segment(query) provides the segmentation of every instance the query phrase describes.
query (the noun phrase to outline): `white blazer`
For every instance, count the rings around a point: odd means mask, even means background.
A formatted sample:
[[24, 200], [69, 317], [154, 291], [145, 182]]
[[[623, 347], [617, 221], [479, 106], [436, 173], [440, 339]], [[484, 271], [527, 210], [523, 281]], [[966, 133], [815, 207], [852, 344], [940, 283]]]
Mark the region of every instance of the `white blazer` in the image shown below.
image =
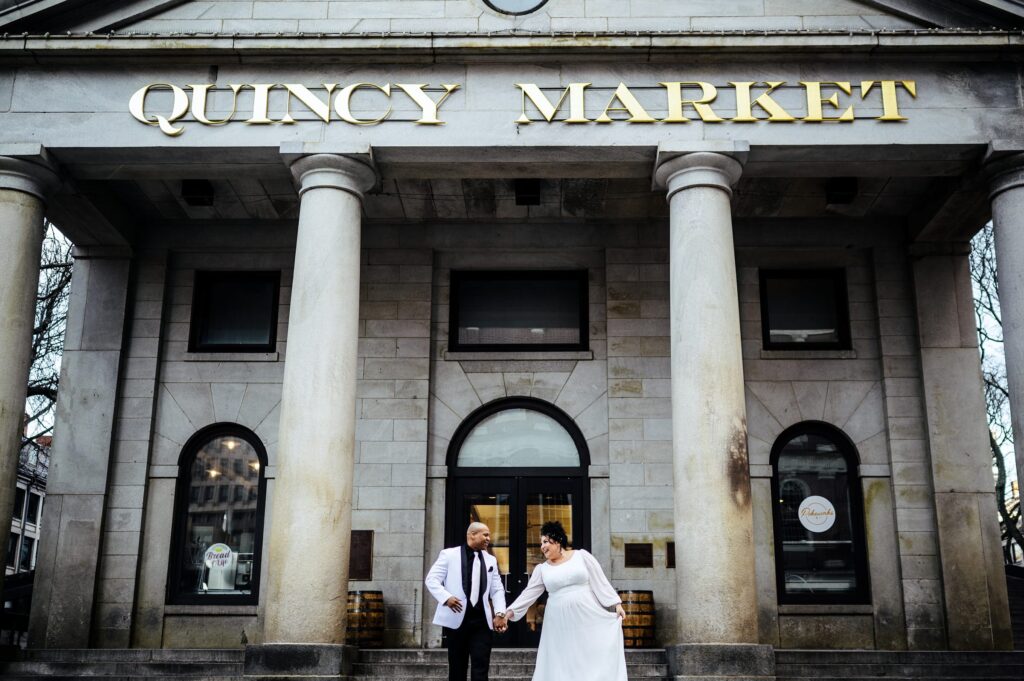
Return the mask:
[[[462, 623], [469, 603], [463, 587], [462, 570], [462, 556], [463, 546], [459, 546], [442, 550], [425, 578], [425, 585], [438, 604], [432, 623], [457, 630]], [[504, 586], [501, 580], [496, 558], [485, 551], [481, 551], [487, 582], [486, 595], [483, 604], [488, 626], [493, 630], [493, 613], [495, 608], [499, 612], [504, 612], [506, 606]], [[445, 606], [446, 601], [453, 596], [459, 598], [463, 605], [461, 612], [457, 613]]]

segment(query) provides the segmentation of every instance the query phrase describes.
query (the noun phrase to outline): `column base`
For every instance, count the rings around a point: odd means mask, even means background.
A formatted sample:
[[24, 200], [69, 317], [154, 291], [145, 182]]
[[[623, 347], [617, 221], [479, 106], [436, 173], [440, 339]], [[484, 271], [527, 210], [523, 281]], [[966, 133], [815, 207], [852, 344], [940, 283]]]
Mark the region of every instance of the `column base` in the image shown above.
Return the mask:
[[676, 681], [775, 681], [775, 659], [773, 647], [769, 645], [745, 644], [679, 644], [666, 646], [666, 652], [670, 677]]
[[357, 647], [340, 644], [304, 644], [274, 643], [273, 644], [247, 645], [245, 651], [243, 677], [246, 681], [293, 681], [341, 679], [350, 676], [357, 651]]

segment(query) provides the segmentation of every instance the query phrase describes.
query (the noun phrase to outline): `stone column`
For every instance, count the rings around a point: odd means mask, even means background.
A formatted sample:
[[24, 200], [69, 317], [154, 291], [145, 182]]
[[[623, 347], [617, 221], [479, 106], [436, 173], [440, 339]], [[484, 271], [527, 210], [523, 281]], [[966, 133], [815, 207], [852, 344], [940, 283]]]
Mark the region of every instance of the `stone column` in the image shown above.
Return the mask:
[[967, 244], [916, 244], [913, 267], [930, 456], [949, 648], [956, 650], [1012, 649], [1013, 645], [995, 499], [991, 457], [977, 345]]
[[[360, 273], [361, 197], [375, 182], [375, 172], [364, 162], [340, 155], [318, 154], [300, 157], [290, 165], [300, 191], [300, 210], [286, 352], [276, 476], [273, 493], [264, 631], [264, 644], [341, 644], [344, 639], [353, 485]], [[273, 645], [264, 645], [259, 663], [246, 671], [250, 674], [284, 673], [274, 660], [284, 662], [288, 655], [276, 656]], [[321, 665], [333, 654], [321, 651], [318, 658]]]
[[670, 274], [672, 402], [678, 638], [681, 644], [669, 653], [673, 673], [685, 676], [697, 674], [758, 676], [774, 673], [770, 648], [758, 645], [758, 630], [750, 476], [748, 461], [738, 296], [731, 212], [731, 186], [738, 181], [743, 167], [733, 156], [698, 151], [660, 160], [655, 181], [667, 189], [670, 208]]
[[[1005, 360], [1009, 390], [1012, 422], [1015, 442], [1024, 443], [1024, 152], [989, 164], [991, 208], [995, 231], [995, 242], [999, 280], [999, 295], [1002, 318]], [[1024, 486], [1024, 444], [1015, 448], [1017, 480]]]
[[[31, 343], [34, 324], [34, 307], [39, 275], [39, 264], [44, 227], [45, 195], [57, 185], [57, 176], [45, 163], [0, 156], [0, 518], [9, 519], [13, 509], [28, 376], [31, 358]], [[0, 548], [0, 558], [6, 558], [6, 540]]]
[[[110, 585], [96, 579], [104, 526], [104, 504], [110, 471], [119, 374], [123, 343], [131, 256], [127, 248], [76, 248], [56, 415], [46, 500], [45, 531], [42, 535], [38, 552], [29, 635], [32, 647], [61, 648], [87, 648], [94, 641], [90, 634], [97, 592]], [[126, 526], [136, 533], [141, 529], [139, 517], [110, 517], [106, 528]]]

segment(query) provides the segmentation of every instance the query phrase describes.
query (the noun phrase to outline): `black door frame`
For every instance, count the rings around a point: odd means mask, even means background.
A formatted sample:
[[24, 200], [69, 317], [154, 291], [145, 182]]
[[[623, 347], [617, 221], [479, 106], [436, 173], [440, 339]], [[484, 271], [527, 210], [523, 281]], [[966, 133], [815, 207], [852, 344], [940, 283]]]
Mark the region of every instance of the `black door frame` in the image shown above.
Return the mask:
[[[570, 416], [554, 405], [536, 398], [516, 397], [494, 401], [478, 408], [461, 423], [448, 445], [447, 460], [445, 546], [458, 546], [464, 542], [465, 518], [460, 519], [463, 494], [469, 492], [511, 494], [509, 547], [526, 546], [525, 523], [526, 496], [531, 493], [571, 493], [577, 501], [573, 505], [573, 547], [590, 549], [591, 528], [589, 470], [590, 456], [585, 437]], [[579, 456], [580, 465], [576, 467], [458, 467], [458, 456], [465, 439], [479, 423], [490, 416], [510, 409], [527, 409], [550, 416], [570, 434]], [[497, 641], [500, 646], [537, 646], [537, 637], [522, 627], [513, 627], [511, 638], [507, 633]], [[522, 570], [516, 570], [516, 552], [510, 550], [509, 577], [511, 596], [518, 595], [526, 585], [526, 578], [516, 572], [525, 572], [525, 564]]]

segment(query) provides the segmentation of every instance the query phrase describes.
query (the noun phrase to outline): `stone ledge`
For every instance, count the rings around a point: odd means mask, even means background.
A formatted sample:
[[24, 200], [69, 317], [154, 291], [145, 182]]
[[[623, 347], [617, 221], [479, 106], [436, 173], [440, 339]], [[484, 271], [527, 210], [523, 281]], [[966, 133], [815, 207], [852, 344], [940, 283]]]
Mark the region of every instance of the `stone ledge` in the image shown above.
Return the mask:
[[486, 352], [456, 352], [444, 351], [443, 359], [447, 361], [474, 360], [514, 360], [518, 361], [529, 360], [538, 360], [542, 361], [553, 360], [594, 360], [594, 351], [508, 351]]
[[240, 616], [257, 616], [258, 612], [258, 605], [214, 605], [188, 604], [186, 605], [164, 605], [164, 614], [174, 616], [190, 615], [213, 616], [224, 616], [229, 615]]
[[772, 646], [755, 644], [678, 644], [665, 647], [670, 675], [676, 680], [693, 679], [693, 680], [728, 679], [732, 681], [775, 681], [775, 656]]
[[810, 359], [814, 360], [827, 359], [857, 359], [857, 352], [854, 350], [760, 350], [760, 359], [765, 360], [795, 360]]
[[245, 651], [243, 679], [249, 680], [270, 681], [274, 679], [341, 679], [350, 675], [357, 651], [354, 646], [339, 644], [299, 644], [273, 643], [271, 644], [247, 645]]
[[874, 615], [874, 606], [867, 604], [845, 604], [823, 605], [795, 604], [779, 605], [778, 610], [779, 615]]
[[280, 352], [260, 353], [237, 352], [221, 353], [188, 352], [183, 355], [179, 361], [192, 362], [277, 362], [280, 358]]

